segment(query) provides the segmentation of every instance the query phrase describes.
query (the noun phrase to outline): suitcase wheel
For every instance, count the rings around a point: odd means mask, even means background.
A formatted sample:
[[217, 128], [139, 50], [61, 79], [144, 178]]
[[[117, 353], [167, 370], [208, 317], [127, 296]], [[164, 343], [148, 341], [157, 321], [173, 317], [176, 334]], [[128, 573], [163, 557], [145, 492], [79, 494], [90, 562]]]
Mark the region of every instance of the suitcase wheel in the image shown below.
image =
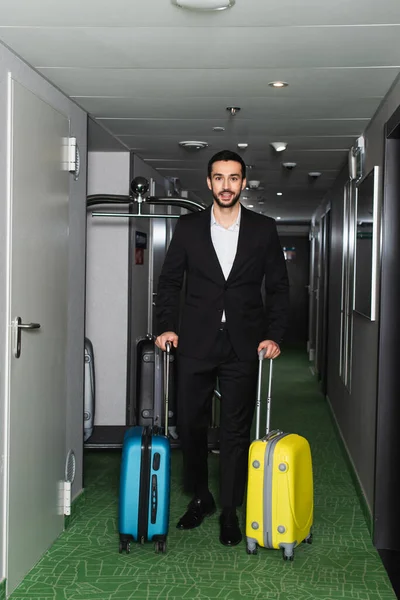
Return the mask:
[[313, 540], [313, 535], [311, 532], [308, 537], [304, 539], [302, 543], [308, 544], [312, 544]]
[[127, 555], [128, 553], [129, 555], [131, 546], [130, 541], [120, 541], [119, 546], [119, 551], [120, 555], [125, 549], [126, 553]]
[[294, 559], [294, 553], [293, 551], [290, 555], [286, 554], [286, 552], [284, 548], [282, 548], [282, 552], [283, 560], [286, 561], [293, 561]]
[[258, 552], [257, 545], [253, 543], [254, 544], [247, 544], [246, 547], [246, 553], [249, 555], [257, 555]]
[[156, 541], [154, 546], [156, 554], [161, 553], [166, 553], [166, 541]]

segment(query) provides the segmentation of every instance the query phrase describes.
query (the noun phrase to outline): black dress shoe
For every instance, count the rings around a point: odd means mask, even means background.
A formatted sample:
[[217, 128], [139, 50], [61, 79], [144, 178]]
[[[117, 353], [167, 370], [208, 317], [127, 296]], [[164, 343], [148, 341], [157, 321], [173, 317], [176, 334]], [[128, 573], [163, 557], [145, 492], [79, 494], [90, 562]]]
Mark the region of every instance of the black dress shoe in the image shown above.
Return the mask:
[[239, 522], [238, 518], [235, 512], [227, 514], [222, 513], [220, 517], [220, 541], [223, 545], [228, 546], [236, 546], [241, 542], [242, 538], [242, 534], [240, 529]]
[[177, 525], [177, 529], [192, 529], [201, 525], [205, 517], [210, 516], [216, 512], [216, 506], [213, 498], [210, 494], [210, 498], [207, 502], [199, 498], [195, 498], [189, 503], [187, 512], [182, 516]]

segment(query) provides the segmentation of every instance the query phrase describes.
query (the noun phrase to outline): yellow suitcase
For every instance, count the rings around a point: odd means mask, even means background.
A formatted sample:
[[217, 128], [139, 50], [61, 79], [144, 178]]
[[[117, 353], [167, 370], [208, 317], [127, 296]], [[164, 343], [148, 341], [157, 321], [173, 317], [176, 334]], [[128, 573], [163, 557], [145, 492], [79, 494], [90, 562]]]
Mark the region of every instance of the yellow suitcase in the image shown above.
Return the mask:
[[247, 554], [256, 554], [258, 546], [282, 550], [284, 560], [294, 560], [294, 548], [303, 542], [312, 543], [313, 505], [313, 478], [311, 453], [308, 441], [300, 435], [275, 431], [269, 432], [272, 379], [272, 360], [270, 360], [270, 370], [268, 391], [266, 436], [259, 440], [260, 425], [261, 385], [262, 365], [264, 354], [260, 352], [256, 420], [256, 440], [251, 444], [249, 452], [246, 523]]

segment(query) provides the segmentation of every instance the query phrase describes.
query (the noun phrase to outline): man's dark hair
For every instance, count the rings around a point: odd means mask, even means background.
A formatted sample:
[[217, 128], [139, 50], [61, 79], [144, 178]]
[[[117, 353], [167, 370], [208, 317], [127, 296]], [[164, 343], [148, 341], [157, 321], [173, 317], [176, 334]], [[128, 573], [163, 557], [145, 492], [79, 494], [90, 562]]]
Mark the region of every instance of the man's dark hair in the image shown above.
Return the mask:
[[214, 155], [210, 160], [208, 164], [208, 177], [211, 178], [212, 166], [214, 162], [221, 161], [234, 161], [240, 163], [242, 171], [243, 180], [246, 176], [246, 166], [242, 158], [236, 153], [232, 151], [228, 150], [222, 150]]

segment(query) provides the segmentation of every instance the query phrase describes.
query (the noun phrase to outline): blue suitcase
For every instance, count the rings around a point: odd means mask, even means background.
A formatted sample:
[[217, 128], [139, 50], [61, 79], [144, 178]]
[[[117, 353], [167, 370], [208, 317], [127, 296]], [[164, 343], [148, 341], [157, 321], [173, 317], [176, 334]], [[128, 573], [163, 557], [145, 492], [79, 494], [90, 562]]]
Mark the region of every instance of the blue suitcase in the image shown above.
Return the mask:
[[[124, 437], [120, 478], [119, 513], [119, 532], [120, 538], [119, 551], [129, 553], [132, 540], [141, 543], [148, 541], [154, 541], [156, 552], [165, 552], [169, 523], [171, 453], [169, 440], [167, 435], [163, 435], [158, 427], [146, 426], [137, 426], [127, 430]], [[165, 394], [165, 431], [168, 432], [168, 385], [166, 385]], [[169, 346], [167, 350], [166, 373], [166, 383], [169, 379]]]

